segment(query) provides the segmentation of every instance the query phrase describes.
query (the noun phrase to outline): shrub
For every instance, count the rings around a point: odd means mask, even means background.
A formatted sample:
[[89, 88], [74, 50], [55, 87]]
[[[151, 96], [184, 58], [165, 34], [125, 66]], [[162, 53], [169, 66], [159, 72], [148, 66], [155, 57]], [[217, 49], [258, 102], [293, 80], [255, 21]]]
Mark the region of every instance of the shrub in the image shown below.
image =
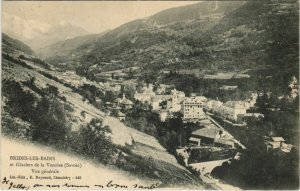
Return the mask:
[[110, 137], [107, 135], [112, 132], [111, 131], [108, 126], [103, 126], [102, 120], [100, 119], [92, 119], [90, 123], [85, 127], [80, 128], [80, 146], [79, 150], [77, 149], [80, 153], [81, 154], [91, 157], [105, 164], [106, 164], [110, 163], [113, 155], [117, 152], [116, 148], [112, 143]]

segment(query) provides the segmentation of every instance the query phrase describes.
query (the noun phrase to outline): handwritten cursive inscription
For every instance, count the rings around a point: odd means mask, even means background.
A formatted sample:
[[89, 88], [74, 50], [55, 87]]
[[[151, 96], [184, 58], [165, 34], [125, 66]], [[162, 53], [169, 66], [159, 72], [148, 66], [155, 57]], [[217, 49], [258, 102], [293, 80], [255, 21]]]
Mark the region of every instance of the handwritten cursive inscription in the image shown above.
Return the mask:
[[149, 186], [140, 185], [136, 184], [133, 185], [133, 188], [144, 189], [154, 189], [158, 187], [159, 183], [154, 183], [156, 184], [153, 184]]
[[8, 186], [7, 190], [8, 189], [16, 189], [23, 190], [27, 190], [31, 187], [30, 186], [26, 186], [22, 184], [14, 183], [15, 182], [8, 180], [5, 176], [2, 181], [2, 184], [4, 184]]
[[[107, 184], [101, 185], [100, 184], [90, 185], [71, 184], [67, 183], [61, 185], [57, 184], [45, 184], [35, 183], [31, 186], [34, 188], [54, 188], [56, 189], [65, 187], [68, 188], [100, 188], [119, 189], [128, 189], [126, 188], [133, 189], [153, 189], [158, 188], [159, 184], [160, 183], [157, 183], [149, 185], [141, 185], [137, 184], [129, 185], [121, 184], [117, 183], [112, 180], [110, 180]], [[27, 190], [31, 187], [23, 184], [17, 183], [14, 182], [5, 177], [4, 177], [2, 181], [2, 184], [7, 185], [7, 189], [10, 190], [10, 189]]]
[[126, 185], [122, 185], [114, 183], [113, 182], [112, 180], [108, 182], [106, 186], [108, 188], [128, 188], [128, 186]]

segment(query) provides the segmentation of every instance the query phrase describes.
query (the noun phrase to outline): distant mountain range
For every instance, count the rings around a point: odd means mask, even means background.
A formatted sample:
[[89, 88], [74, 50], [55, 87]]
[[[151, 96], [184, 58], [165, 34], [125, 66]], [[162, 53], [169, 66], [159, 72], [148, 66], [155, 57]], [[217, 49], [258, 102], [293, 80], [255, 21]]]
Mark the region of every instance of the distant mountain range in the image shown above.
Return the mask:
[[[286, 87], [289, 80], [293, 76], [298, 76], [299, 34], [298, 24], [299, 20], [299, 5], [296, 0], [282, 1], [206, 1], [190, 5], [164, 10], [150, 17], [133, 21], [120, 26], [113, 30], [98, 35], [87, 35], [57, 42], [53, 39], [53, 43], [36, 50], [36, 54], [51, 64], [67, 69], [74, 70], [78, 67], [85, 67], [90, 71], [104, 71], [120, 69], [135, 66], [143, 68], [142, 73], [152, 73], [154, 79], [162, 70], [199, 69], [205, 73], [211, 73], [246, 70], [251, 69], [259, 70], [268, 69], [266, 75], [272, 74], [275, 84], [282, 87]], [[65, 26], [71, 30], [72, 26]]]
[[10, 15], [4, 12], [3, 13], [3, 22], [2, 20], [3, 26], [2, 28], [4, 33], [12, 37], [22, 41], [29, 45], [35, 51], [42, 47], [49, 46], [47, 45], [53, 44], [59, 41], [70, 39], [79, 36], [91, 34], [84, 29], [78, 26], [62, 21], [57, 25], [53, 26], [45, 23], [38, 22], [34, 20], [26, 20], [20, 17], [14, 15]]
[[[298, 5], [297, 1], [293, 1], [286, 3], [280, 3], [273, 1], [221, 1], [217, 2], [211, 1], [206, 1], [199, 3], [181, 7], [169, 9], [158, 13], [150, 17], [133, 21], [119, 27], [100, 36], [88, 36], [79, 38], [82, 43], [76, 43], [73, 49], [61, 47], [62, 42], [38, 51], [38, 54], [43, 56], [53, 63], [67, 63], [68, 67], [73, 68], [79, 65], [83, 65], [90, 66], [96, 64], [103, 68], [102, 62], [108, 63], [112, 60], [120, 60], [123, 65], [109, 66], [109, 68], [120, 68], [135, 65], [148, 66], [153, 70], [155, 65], [159, 68], [164, 67], [168, 69], [173, 68], [201, 68], [213, 70], [225, 70], [246, 69], [264, 65], [270, 65], [266, 61], [270, 49], [281, 43], [290, 44], [298, 44]], [[284, 27], [280, 28], [278, 24], [284, 19], [287, 20], [283, 24]], [[181, 61], [177, 63], [173, 63], [172, 59], [176, 59]], [[53, 53], [59, 48], [60, 54]], [[66, 42], [71, 45], [72, 39]], [[276, 38], [280, 34], [284, 38]], [[78, 37], [73, 40], [78, 41]], [[295, 53], [295, 49], [290, 50]]]
[[[152, 56], [154, 52], [159, 51], [161, 53], [160, 49], [167, 48], [162, 52], [169, 52], [170, 48], [174, 51], [173, 46], [178, 43], [180, 43], [180, 48], [187, 43], [182, 42], [184, 36], [188, 35], [191, 33], [202, 33], [216, 24], [223, 17], [232, 11], [238, 8], [245, 3], [240, 1], [232, 2], [212, 2], [203, 2], [181, 7], [169, 9], [158, 13], [148, 18], [135, 20], [106, 33], [99, 38], [95, 36], [95, 39], [90, 40], [86, 43], [78, 44], [80, 46], [74, 46], [72, 50], [68, 49], [62, 51], [60, 54], [53, 56], [53, 50], [60, 49], [60, 44], [50, 46], [46, 49], [38, 50], [38, 54], [48, 58], [54, 62], [68, 62], [72, 64], [80, 62], [85, 62], [86, 65], [98, 63], [102, 61], [121, 60], [127, 63], [124, 65], [131, 65], [131, 62], [138, 62], [145, 63], [150, 60], [146, 58]], [[84, 37], [80, 39], [83, 41]], [[73, 39], [76, 41], [79, 39]]]

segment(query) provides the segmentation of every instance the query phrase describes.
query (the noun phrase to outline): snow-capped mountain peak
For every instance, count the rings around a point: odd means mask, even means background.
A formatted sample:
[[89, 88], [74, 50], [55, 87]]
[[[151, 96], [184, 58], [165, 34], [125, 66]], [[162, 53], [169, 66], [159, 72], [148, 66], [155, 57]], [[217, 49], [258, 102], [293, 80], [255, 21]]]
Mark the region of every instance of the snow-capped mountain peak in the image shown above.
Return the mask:
[[36, 49], [50, 45], [60, 41], [72, 38], [79, 36], [91, 34], [79, 26], [74, 25], [66, 21], [61, 21], [56, 25], [49, 25], [49, 24], [34, 20], [27, 20], [15, 15], [11, 15], [7, 13], [3, 12], [2, 16], [3, 32], [14, 38], [18, 39], [28, 44], [31, 48]]

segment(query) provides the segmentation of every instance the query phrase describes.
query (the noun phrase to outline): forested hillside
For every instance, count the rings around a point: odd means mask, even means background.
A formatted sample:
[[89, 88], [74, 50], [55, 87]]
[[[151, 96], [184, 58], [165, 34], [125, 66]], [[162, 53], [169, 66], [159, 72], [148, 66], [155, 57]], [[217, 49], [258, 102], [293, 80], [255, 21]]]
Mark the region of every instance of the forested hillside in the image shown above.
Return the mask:
[[103, 35], [96, 39], [75, 45], [73, 49], [47, 59], [49, 62], [58, 66], [74, 70], [78, 67], [88, 68], [93, 65], [97, 65], [97, 71], [104, 71], [136, 66], [140, 66], [144, 68], [142, 76], [150, 76], [155, 81], [158, 73], [164, 70], [198, 69], [204, 74], [213, 74], [219, 72], [238, 71], [254, 69], [254, 77], [263, 71], [261, 75], [275, 74], [269, 84], [279, 86], [276, 91], [282, 92], [293, 75], [297, 77], [298, 67], [298, 1], [262, 1], [232, 2], [228, 1], [212, 2], [208, 1], [163, 11], [145, 19], [136, 20], [123, 25]]

